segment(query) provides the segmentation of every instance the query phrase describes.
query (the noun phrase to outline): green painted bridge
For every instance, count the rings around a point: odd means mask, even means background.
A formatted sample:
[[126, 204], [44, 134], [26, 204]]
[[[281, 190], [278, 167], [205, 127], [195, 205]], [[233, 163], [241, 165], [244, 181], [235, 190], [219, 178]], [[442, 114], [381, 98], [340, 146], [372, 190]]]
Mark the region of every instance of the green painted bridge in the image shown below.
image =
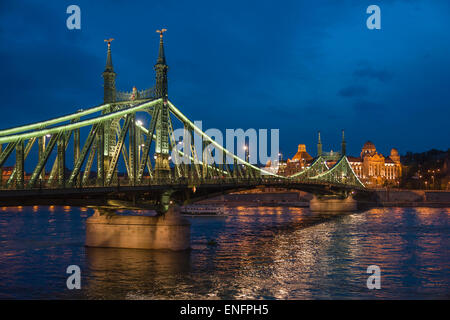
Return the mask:
[[[354, 173], [344, 153], [332, 168], [328, 168], [325, 157], [320, 153], [310, 167], [290, 177], [281, 176], [252, 164], [229, 151], [206, 134], [173, 104], [168, 98], [167, 67], [164, 51], [163, 35], [161, 32], [158, 59], [154, 67], [156, 72], [156, 82], [153, 88], [123, 92], [116, 90], [115, 80], [116, 74], [113, 69], [110, 41], [108, 45], [106, 67], [103, 73], [104, 83], [104, 104], [49, 120], [7, 129], [0, 130], [0, 206], [54, 204], [87, 205], [146, 208], [153, 207], [164, 212], [172, 201], [186, 203], [229, 192], [263, 186], [299, 189], [317, 194], [331, 194], [345, 196], [356, 190], [365, 190], [365, 186]], [[203, 153], [198, 155], [192, 138], [194, 134], [202, 138]], [[184, 129], [183, 141], [175, 141], [174, 124]], [[223, 161], [215, 163], [213, 153], [222, 153]], [[181, 163], [172, 160], [171, 155], [187, 160]], [[138, 119], [148, 119], [148, 126]], [[25, 164], [33, 169], [25, 171]]]

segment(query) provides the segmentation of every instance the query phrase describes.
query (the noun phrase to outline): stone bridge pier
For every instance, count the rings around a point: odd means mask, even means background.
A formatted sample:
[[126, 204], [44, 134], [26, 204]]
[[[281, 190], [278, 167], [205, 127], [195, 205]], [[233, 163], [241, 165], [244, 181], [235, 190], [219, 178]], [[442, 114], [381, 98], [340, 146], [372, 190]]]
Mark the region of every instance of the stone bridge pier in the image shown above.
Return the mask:
[[102, 209], [98, 209], [94, 215], [87, 219], [86, 226], [86, 246], [91, 247], [135, 248], [136, 249], [156, 249], [185, 250], [190, 248], [190, 222], [185, 218], [181, 216], [179, 206], [171, 206], [167, 212], [161, 215], [154, 216], [120, 215], [109, 212], [102, 212]]
[[189, 220], [181, 216], [180, 207], [170, 202], [170, 195], [164, 194], [161, 198], [161, 202], [158, 207], [156, 216], [124, 215], [120, 215], [116, 214], [115, 209], [106, 209], [100, 208], [96, 209], [95, 214], [86, 220], [86, 246], [91, 247], [110, 247], [119, 248], [152, 249], [185, 250], [190, 248], [190, 224]]
[[324, 196], [320, 197], [316, 195], [310, 200], [310, 210], [313, 212], [325, 212], [332, 213], [349, 212], [353, 212], [357, 210], [357, 201], [353, 199], [352, 195], [348, 195], [344, 197], [334, 196]]

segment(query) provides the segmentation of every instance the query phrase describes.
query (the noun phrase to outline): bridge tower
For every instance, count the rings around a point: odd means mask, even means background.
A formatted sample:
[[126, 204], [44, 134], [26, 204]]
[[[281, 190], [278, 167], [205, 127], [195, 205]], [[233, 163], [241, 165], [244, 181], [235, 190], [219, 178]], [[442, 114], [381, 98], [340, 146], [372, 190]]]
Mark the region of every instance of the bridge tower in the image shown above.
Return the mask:
[[111, 41], [114, 39], [106, 39], [108, 40], [103, 40], [108, 43], [106, 44], [108, 45], [107, 52], [107, 56], [105, 69], [102, 75], [104, 79], [104, 103], [111, 103], [115, 102], [115, 96], [116, 92], [115, 83], [116, 74], [114, 71], [112, 62], [111, 51]]
[[317, 151], [317, 155], [319, 158], [322, 154], [322, 147], [321, 138], [320, 131], [318, 131], [318, 136]]
[[[103, 185], [104, 179], [104, 175], [107, 169], [113, 156], [114, 150], [116, 143], [116, 133], [115, 131], [118, 124], [118, 120], [108, 120], [102, 124], [98, 131], [97, 138], [99, 146], [97, 157], [98, 161], [98, 183]], [[113, 68], [111, 52], [111, 43], [114, 39], [110, 38], [103, 41], [107, 42], [107, 54], [105, 70], [102, 74], [104, 81], [104, 104], [116, 102], [116, 87], [115, 82], [116, 74]], [[103, 112], [108, 113], [114, 111], [113, 106], [111, 106]], [[117, 177], [116, 172], [114, 177]]]
[[157, 117], [156, 128], [155, 163], [155, 178], [170, 178], [169, 151], [169, 118], [168, 95], [168, 85], [167, 76], [168, 68], [166, 61], [164, 50], [163, 35], [167, 30], [165, 29], [155, 31], [160, 34], [159, 52], [156, 64], [155, 64], [154, 68], [156, 72], [156, 83], [155, 88], [156, 98], [163, 98], [163, 102], [154, 111]]
[[341, 150], [341, 155], [344, 156], [346, 155], [346, 143], [345, 139], [344, 130], [342, 130], [342, 135]]

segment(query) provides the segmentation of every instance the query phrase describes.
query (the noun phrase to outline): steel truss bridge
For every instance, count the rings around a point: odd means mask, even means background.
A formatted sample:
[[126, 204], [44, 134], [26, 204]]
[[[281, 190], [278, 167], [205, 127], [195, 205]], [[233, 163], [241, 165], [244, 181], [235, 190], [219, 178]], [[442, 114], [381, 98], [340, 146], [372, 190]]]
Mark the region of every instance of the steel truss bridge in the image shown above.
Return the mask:
[[[112, 65], [110, 41], [108, 47], [106, 67], [104, 73], [104, 104], [52, 119], [0, 131], [0, 206], [35, 205], [69, 205], [123, 208], [153, 208], [164, 214], [171, 202], [186, 203], [234, 191], [249, 189], [259, 186], [291, 188], [319, 194], [331, 194], [345, 196], [356, 190], [365, 190], [365, 186], [357, 177], [344, 154], [332, 168], [328, 168], [324, 157], [319, 155], [310, 167], [289, 177], [281, 176], [254, 165], [236, 155], [219, 144], [201, 130], [167, 98], [167, 66], [164, 53], [163, 38], [161, 33], [158, 59], [155, 66], [156, 83], [153, 88], [139, 91], [134, 88], [132, 92], [118, 92], [115, 87], [115, 73]], [[175, 121], [190, 136], [183, 138], [183, 151], [177, 146], [180, 142], [175, 141], [174, 130]], [[197, 154], [192, 138], [194, 134], [201, 136], [204, 153]], [[171, 159], [173, 152], [181, 157], [189, 157], [190, 163], [175, 164]], [[214, 163], [213, 151], [222, 153], [224, 161]], [[7, 175], [5, 165], [8, 161], [14, 165]], [[139, 119], [143, 117], [150, 118], [146, 127]], [[25, 162], [32, 168], [30, 172], [25, 173]], [[120, 172], [119, 167], [123, 167], [125, 172]]]

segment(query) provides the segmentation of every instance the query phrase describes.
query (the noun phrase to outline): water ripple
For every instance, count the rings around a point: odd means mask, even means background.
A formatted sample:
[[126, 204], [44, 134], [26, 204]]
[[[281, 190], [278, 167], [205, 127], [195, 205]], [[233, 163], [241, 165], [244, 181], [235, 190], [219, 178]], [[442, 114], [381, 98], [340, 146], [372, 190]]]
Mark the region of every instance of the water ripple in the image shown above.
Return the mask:
[[[191, 242], [192, 250], [185, 252], [155, 251], [123, 249], [84, 248], [85, 219], [93, 213], [90, 209], [63, 207], [24, 207], [19, 209], [2, 209], [0, 216], [0, 298], [41, 299], [229, 299], [352, 299], [375, 298], [415, 299], [420, 298], [449, 298], [450, 261], [449, 254], [449, 209], [413, 208], [382, 208], [351, 214], [317, 215], [304, 208], [266, 207], [236, 207], [227, 209], [228, 217], [198, 217], [192, 219]], [[72, 264], [80, 265], [82, 272], [82, 289], [77, 291], [66, 290], [66, 267]], [[367, 267], [374, 264], [382, 269], [382, 290], [367, 290]], [[211, 238], [218, 243], [214, 246], [207, 245]]]

